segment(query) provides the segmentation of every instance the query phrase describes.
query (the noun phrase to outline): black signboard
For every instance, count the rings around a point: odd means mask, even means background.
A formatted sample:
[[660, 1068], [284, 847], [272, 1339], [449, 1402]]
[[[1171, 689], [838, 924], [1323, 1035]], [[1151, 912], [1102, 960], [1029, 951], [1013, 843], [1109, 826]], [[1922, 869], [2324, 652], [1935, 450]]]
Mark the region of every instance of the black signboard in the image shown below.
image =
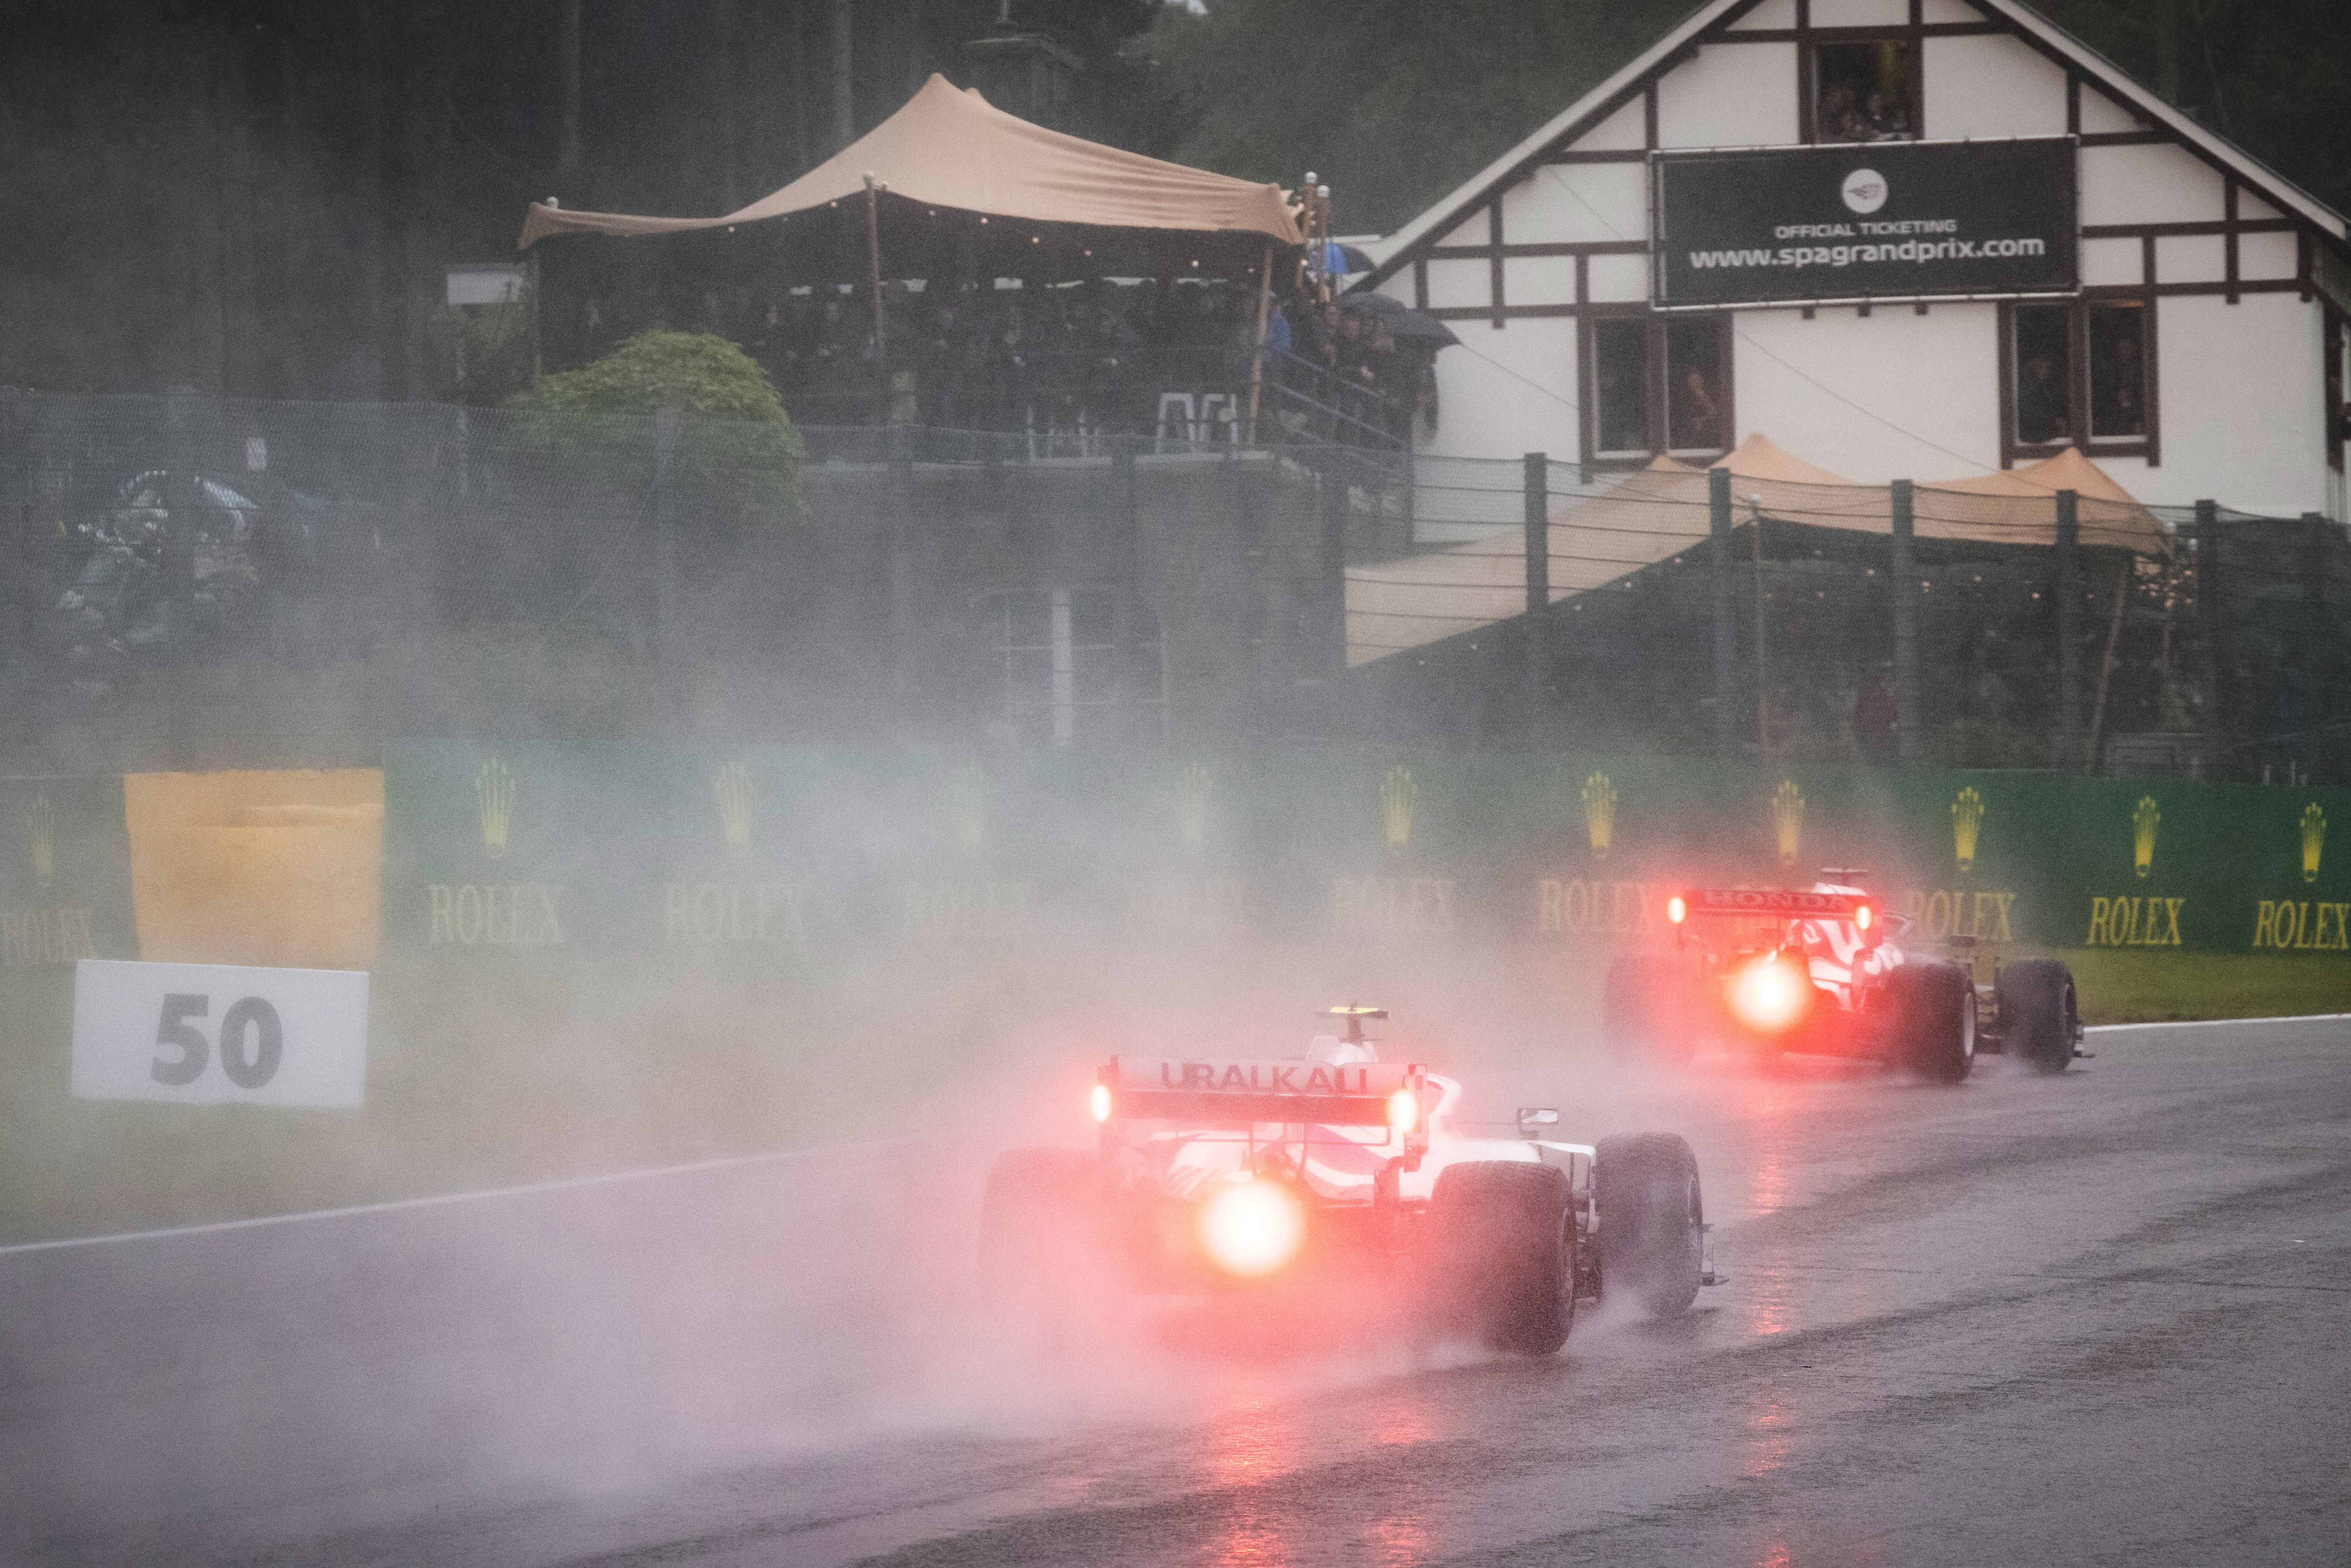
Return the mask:
[[1885, 142], [1652, 153], [1656, 248], [1652, 304], [1662, 309], [1764, 304], [2070, 295], [2079, 290], [2075, 139], [2049, 137], [1985, 141]]

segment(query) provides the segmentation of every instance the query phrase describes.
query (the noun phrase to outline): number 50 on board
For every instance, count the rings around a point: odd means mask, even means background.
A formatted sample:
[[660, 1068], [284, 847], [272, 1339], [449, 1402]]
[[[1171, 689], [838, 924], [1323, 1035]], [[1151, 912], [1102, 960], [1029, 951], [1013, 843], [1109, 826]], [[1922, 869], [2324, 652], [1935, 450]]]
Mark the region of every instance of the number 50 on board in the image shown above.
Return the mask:
[[358, 1108], [364, 1103], [368, 975], [363, 972], [89, 960], [77, 966], [71, 1093], [80, 1099]]

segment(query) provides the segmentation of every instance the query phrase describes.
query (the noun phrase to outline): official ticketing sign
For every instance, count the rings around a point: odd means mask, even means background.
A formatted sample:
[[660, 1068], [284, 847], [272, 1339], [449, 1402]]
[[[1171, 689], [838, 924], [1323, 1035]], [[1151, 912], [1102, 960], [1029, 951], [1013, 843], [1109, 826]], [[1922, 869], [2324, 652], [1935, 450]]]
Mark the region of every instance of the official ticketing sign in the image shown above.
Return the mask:
[[1991, 141], [1885, 142], [1651, 152], [1654, 235], [1652, 305], [1662, 311], [1750, 305], [2067, 297], [2079, 292], [2077, 139], [2059, 136]]

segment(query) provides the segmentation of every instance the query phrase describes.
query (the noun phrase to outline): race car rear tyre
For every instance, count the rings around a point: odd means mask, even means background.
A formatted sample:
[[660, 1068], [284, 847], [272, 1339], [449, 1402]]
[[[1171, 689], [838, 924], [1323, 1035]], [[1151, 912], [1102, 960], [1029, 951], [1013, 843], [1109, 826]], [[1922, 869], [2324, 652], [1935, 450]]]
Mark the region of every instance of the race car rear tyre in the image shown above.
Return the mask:
[[1450, 1165], [1439, 1172], [1432, 1192], [1431, 1218], [1446, 1249], [1450, 1301], [1488, 1348], [1507, 1354], [1535, 1357], [1553, 1354], [1566, 1340], [1573, 1315], [1576, 1273], [1576, 1236], [1568, 1176], [1556, 1167], [1528, 1162], [1489, 1161]]
[[1027, 1148], [1009, 1151], [998, 1158], [987, 1177], [980, 1218], [980, 1276], [990, 1301], [1006, 1309], [1028, 1308], [1055, 1319], [1091, 1309], [1109, 1278], [1109, 1209], [1102, 1162], [1086, 1151], [1060, 1148]]
[[1689, 1001], [1694, 977], [1691, 967], [1675, 958], [1656, 954], [1626, 954], [1612, 960], [1604, 992], [1604, 1024], [1610, 1051], [1620, 1061], [1686, 1066], [1695, 1053]]
[[1674, 1134], [1647, 1133], [1604, 1138], [1596, 1146], [1593, 1173], [1604, 1295], [1632, 1296], [1653, 1317], [1667, 1317], [1688, 1309], [1700, 1287], [1704, 1253], [1704, 1224], [1701, 1189], [1695, 1155], [1685, 1139]]
[[1962, 966], [1938, 962], [1904, 963], [1888, 976], [1887, 989], [1896, 1061], [1926, 1080], [1947, 1084], [1965, 1081], [1972, 1068], [1976, 1045], [1976, 998], [1971, 974]]
[[2022, 1059], [2037, 1071], [2049, 1075], [2065, 1071], [2073, 1060], [2078, 1019], [2075, 988], [2067, 965], [2054, 958], [2022, 959], [2002, 966], [1995, 980], [1995, 1000], [2003, 1051]]

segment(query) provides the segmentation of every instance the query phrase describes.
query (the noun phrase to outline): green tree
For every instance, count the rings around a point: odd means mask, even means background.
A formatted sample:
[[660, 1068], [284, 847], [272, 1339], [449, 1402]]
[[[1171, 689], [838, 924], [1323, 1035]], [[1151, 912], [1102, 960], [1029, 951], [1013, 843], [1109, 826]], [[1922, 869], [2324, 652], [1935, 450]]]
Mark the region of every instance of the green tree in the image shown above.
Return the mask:
[[643, 473], [651, 434], [647, 417], [668, 408], [684, 416], [671, 460], [671, 475], [699, 512], [729, 526], [795, 526], [805, 518], [798, 480], [806, 449], [767, 373], [735, 343], [711, 335], [648, 330], [631, 338], [604, 358], [574, 371], [541, 377], [508, 402], [518, 416], [511, 436], [518, 448], [604, 483], [625, 484]]
[[1337, 226], [1343, 232], [1390, 232], [1572, 103], [1687, 14], [1689, 0], [1464, 0], [1437, 7], [1416, 0], [1367, 0], [1342, 10], [1303, 0], [1212, 0], [1200, 14], [1179, 3], [1164, 5], [1152, 32], [1129, 48], [1153, 61], [1165, 120], [1190, 127], [1166, 152], [1176, 160], [1228, 173], [1294, 186], [1310, 168], [1333, 188]]
[[[1694, 0], [1372, 0], [1340, 9], [1311, 0], [1204, 0], [1204, 12], [1171, 0], [1127, 53], [1152, 67], [1154, 112], [1136, 117], [1166, 127], [1163, 155], [1230, 174], [1294, 185], [1310, 168], [1333, 187], [1337, 226], [1343, 232], [1393, 232], [1637, 56], [1689, 14]], [[2041, 9], [2145, 83], [2156, 82], [2165, 17], [2174, 17], [2181, 107], [2340, 210], [2351, 206], [2351, 141], [2339, 131], [2351, 108], [2351, 40], [2337, 0], [2044, 0]]]

